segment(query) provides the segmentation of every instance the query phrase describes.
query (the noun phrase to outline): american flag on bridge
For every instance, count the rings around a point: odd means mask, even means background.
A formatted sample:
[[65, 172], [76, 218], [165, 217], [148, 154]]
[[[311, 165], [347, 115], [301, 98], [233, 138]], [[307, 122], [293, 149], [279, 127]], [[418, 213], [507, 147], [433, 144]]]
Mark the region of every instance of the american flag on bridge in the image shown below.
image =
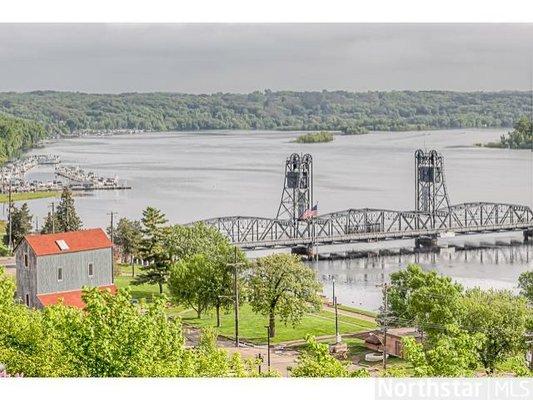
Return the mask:
[[307, 220], [305, 219], [310, 219], [318, 216], [318, 208], [317, 210], [318, 204], [316, 204], [311, 208], [306, 210], [301, 214], [300, 219]]

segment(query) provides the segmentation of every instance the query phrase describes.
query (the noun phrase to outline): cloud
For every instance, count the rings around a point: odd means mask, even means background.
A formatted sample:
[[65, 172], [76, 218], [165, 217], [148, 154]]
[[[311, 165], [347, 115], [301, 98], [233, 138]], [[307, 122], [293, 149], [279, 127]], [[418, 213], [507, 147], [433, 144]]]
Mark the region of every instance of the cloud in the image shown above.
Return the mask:
[[1, 24], [0, 29], [0, 91], [24, 91], [42, 89], [95, 92], [172, 91], [195, 93], [230, 92], [247, 92], [269, 88], [273, 90], [346, 90], [353, 91], [402, 89], [491, 90], [530, 89], [533, 54], [533, 24]]

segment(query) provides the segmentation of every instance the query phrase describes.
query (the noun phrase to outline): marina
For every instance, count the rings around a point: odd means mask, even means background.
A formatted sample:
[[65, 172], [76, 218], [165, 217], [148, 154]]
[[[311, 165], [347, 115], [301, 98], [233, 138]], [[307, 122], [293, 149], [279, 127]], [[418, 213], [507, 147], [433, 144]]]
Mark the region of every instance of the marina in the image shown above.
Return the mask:
[[[110, 190], [118, 190], [131, 189], [131, 187], [121, 182], [116, 176], [112, 178], [100, 176], [92, 171], [88, 171], [76, 166], [66, 166], [61, 164], [61, 158], [57, 155], [37, 154], [9, 162], [0, 168], [0, 182], [1, 180], [0, 192], [5, 193], [12, 192], [16, 193], [50, 191], [57, 191], [67, 187], [75, 191]], [[33, 179], [28, 179], [27, 174], [38, 166], [54, 166], [53, 176], [53, 180]]]

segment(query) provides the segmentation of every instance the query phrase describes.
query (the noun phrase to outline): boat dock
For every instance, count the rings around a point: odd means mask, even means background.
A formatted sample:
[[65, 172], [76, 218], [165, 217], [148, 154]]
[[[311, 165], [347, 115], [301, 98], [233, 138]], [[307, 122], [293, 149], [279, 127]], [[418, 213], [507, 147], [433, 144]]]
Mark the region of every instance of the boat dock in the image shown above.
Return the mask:
[[[132, 187], [118, 181], [118, 177], [110, 178], [98, 176], [94, 172], [86, 171], [78, 167], [61, 165], [61, 161], [58, 155], [48, 155], [40, 154], [9, 162], [0, 168], [0, 193], [15, 192], [61, 191], [65, 186], [77, 191], [110, 190], [119, 190], [130, 189]], [[54, 179], [49, 181], [32, 180], [28, 180], [25, 175], [38, 165], [54, 165]], [[60, 179], [56, 179], [56, 177], [67, 178], [67, 183]]]

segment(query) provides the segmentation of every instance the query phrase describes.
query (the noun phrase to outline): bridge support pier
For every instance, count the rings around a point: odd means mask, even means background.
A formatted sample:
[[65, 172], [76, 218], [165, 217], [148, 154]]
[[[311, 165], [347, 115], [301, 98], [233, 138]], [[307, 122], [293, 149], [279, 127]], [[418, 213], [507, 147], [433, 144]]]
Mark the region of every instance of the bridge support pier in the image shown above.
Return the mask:
[[300, 246], [292, 247], [291, 250], [291, 254], [295, 254], [305, 256], [310, 260], [313, 260], [317, 255], [316, 247], [312, 245], [302, 245]]
[[417, 249], [426, 248], [424, 249], [429, 249], [437, 247], [437, 237], [421, 236], [422, 237], [415, 238], [415, 248]]
[[528, 241], [533, 240], [533, 229], [528, 229], [523, 231], [524, 242], [530, 242]]

